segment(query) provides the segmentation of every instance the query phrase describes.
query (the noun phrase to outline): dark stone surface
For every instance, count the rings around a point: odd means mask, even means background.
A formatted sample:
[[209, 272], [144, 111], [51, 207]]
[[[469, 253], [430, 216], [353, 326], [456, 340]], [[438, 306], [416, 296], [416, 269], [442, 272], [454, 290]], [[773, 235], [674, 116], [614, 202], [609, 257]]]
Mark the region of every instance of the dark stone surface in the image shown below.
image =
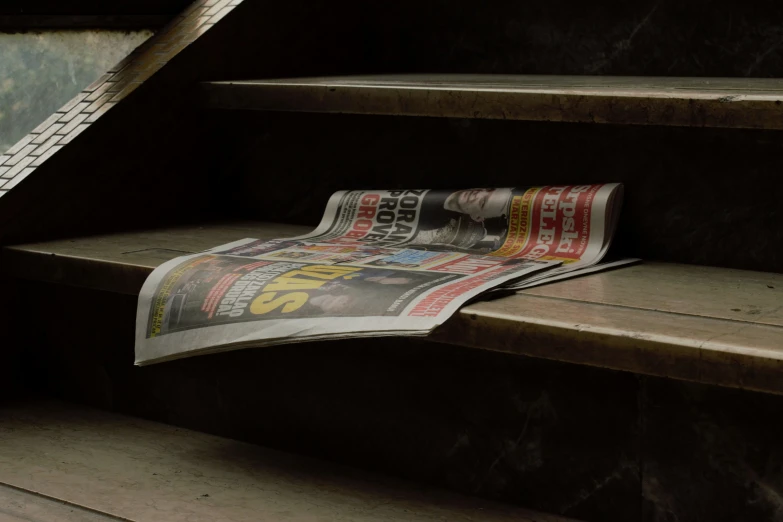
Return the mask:
[[[774, 0], [739, 2], [732, 0], [662, 0], [581, 2], [577, 0], [556, 0], [540, 2], [517, 0], [493, 0], [478, 2], [467, 0], [401, 0], [383, 3], [355, 0], [272, 3], [261, 0], [246, 0], [221, 29], [222, 36], [214, 35], [226, 46], [242, 41], [233, 50], [237, 56], [220, 55], [221, 62], [203, 71], [213, 79], [263, 77], [285, 74], [321, 74], [391, 72], [444, 72], [526, 74], [590, 74], [660, 76], [736, 76], [777, 77], [783, 65], [783, 4]], [[300, 61], [316, 56], [321, 59], [304, 67]], [[286, 52], [298, 52], [297, 60], [288, 59]], [[296, 39], [290, 36], [289, 29], [298, 28]]]
[[[421, 7], [421, 2], [395, 2], [388, 11], [377, 15], [386, 30], [376, 35], [378, 53], [388, 59], [386, 66], [405, 70], [526, 74], [596, 74], [658, 76], [778, 76], [783, 62], [783, 50], [780, 45], [783, 28], [783, 5], [773, 0], [738, 2], [731, 0], [661, 0], [580, 2], [576, 0], [557, 0], [545, 2], [498, 0], [483, 2], [440, 0]], [[368, 29], [365, 36], [372, 38], [373, 29]]]
[[783, 189], [783, 141], [777, 132], [663, 127], [629, 127], [605, 125], [316, 114], [226, 114], [213, 116], [214, 141], [229, 151], [227, 162], [213, 167], [221, 182], [214, 192], [214, 205], [225, 215], [316, 225], [328, 198], [336, 190], [354, 188], [455, 188], [571, 183], [623, 182], [627, 188], [614, 252], [645, 259], [779, 272], [783, 266], [783, 235], [779, 195]]
[[682, 522], [699, 521], [722, 522], [775, 522], [783, 519], [783, 397], [645, 377], [641, 403], [644, 412], [643, 471], [644, 522]]
[[[28, 393], [30, 388], [25, 378], [24, 345], [20, 342], [16, 342], [12, 327], [15, 323], [12, 319], [13, 301], [0, 299], [0, 398], [16, 397]], [[0, 287], [4, 296], [17, 296], [17, 281], [0, 276]]]
[[[147, 403], [168, 407], [163, 420], [262, 444], [315, 455], [452, 489], [589, 520], [627, 520], [639, 517], [638, 449], [635, 380], [632, 376], [423, 343], [378, 339], [338, 343], [326, 343], [245, 351], [139, 369], [146, 390], [156, 390], [156, 396]], [[136, 397], [131, 408], [139, 408]]]

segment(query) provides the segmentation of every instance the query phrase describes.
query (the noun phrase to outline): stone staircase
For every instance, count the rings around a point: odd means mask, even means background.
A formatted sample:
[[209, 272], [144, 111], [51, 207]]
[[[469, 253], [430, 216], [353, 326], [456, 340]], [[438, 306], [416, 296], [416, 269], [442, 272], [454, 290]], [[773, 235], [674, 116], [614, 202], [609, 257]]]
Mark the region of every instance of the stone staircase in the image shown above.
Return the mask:
[[[778, 80], [781, 5], [762, 1], [764, 9], [734, 2], [618, 4], [490, 2], [300, 3], [201, 0], [192, 6], [125, 62], [57, 114], [13, 154], [0, 157], [0, 185], [1, 363], [12, 377], [0, 384], [0, 510], [23, 520], [69, 505], [97, 518], [140, 520], [501, 520], [612, 522], [781, 521], [783, 394], [783, 241], [779, 221], [783, 80]], [[512, 186], [615, 181], [626, 184], [626, 199], [612, 255], [642, 257], [644, 264], [557, 283], [466, 307], [428, 339], [361, 339], [244, 350], [137, 368], [132, 365], [136, 297], [145, 277], [157, 266], [174, 257], [245, 237], [271, 238], [302, 233], [317, 223], [328, 195], [341, 188]], [[60, 136], [45, 152], [29, 148]]]

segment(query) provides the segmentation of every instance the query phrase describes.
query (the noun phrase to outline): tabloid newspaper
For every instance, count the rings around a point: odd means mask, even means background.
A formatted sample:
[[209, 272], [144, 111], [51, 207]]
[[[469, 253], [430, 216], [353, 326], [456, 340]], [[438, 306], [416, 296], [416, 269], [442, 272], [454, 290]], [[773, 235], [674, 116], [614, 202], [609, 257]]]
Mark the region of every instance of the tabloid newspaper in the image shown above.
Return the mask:
[[466, 303], [491, 290], [511, 291], [599, 269], [616, 226], [622, 195], [621, 184], [586, 185], [456, 190], [361, 190], [336, 192], [330, 199], [318, 228], [305, 236], [264, 241], [249, 238], [172, 260], [157, 268], [147, 279], [139, 296], [136, 332], [136, 364], [140, 365], [238, 348], [347, 337], [428, 334]]

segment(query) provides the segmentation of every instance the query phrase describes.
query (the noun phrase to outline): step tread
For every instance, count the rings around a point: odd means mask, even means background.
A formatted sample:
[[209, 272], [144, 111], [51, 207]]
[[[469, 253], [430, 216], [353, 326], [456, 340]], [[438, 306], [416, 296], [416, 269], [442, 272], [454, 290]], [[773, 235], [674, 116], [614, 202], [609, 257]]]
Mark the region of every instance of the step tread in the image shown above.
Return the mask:
[[0, 519], [4, 522], [36, 522], [40, 521], [53, 522], [116, 522], [118, 518], [89, 510], [81, 507], [27, 491], [0, 484]]
[[[468, 305], [431, 336], [435, 341], [646, 374], [783, 394], [783, 275], [727, 269], [659, 263], [642, 264], [547, 285], [502, 298]], [[247, 237], [270, 238], [305, 234], [309, 228], [289, 225], [244, 222], [144, 231], [5, 247], [1, 258], [9, 275], [135, 295], [153, 268], [174, 257]]]
[[248, 444], [179, 428], [56, 402], [39, 401], [2, 406], [0, 420], [0, 484], [126, 520], [150, 522], [247, 521], [261, 520], [367, 522], [401, 520], [411, 521], [568, 522], [564, 518], [425, 488], [309, 458], [291, 455]]
[[443, 74], [421, 74], [249, 80], [242, 81], [204, 82], [201, 86], [201, 99], [205, 107], [219, 109], [321, 112], [546, 121], [771, 129], [783, 129], [783, 80], [755, 78], [698, 78], [646, 77]]

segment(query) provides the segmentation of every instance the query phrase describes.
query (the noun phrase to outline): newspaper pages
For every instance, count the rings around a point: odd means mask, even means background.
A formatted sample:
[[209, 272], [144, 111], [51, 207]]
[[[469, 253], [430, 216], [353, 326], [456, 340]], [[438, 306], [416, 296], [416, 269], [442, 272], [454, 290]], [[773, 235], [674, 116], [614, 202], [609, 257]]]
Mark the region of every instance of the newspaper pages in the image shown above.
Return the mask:
[[594, 269], [606, 252], [616, 225], [623, 191], [620, 184], [593, 185], [458, 190], [375, 190], [341, 191], [331, 196], [321, 222], [313, 232], [299, 237], [266, 241], [246, 239], [169, 261], [153, 271], [139, 296], [136, 335], [136, 364], [142, 365], [183, 357], [233, 349], [331, 338], [388, 335], [426, 335], [476, 296], [493, 289], [518, 289]]

